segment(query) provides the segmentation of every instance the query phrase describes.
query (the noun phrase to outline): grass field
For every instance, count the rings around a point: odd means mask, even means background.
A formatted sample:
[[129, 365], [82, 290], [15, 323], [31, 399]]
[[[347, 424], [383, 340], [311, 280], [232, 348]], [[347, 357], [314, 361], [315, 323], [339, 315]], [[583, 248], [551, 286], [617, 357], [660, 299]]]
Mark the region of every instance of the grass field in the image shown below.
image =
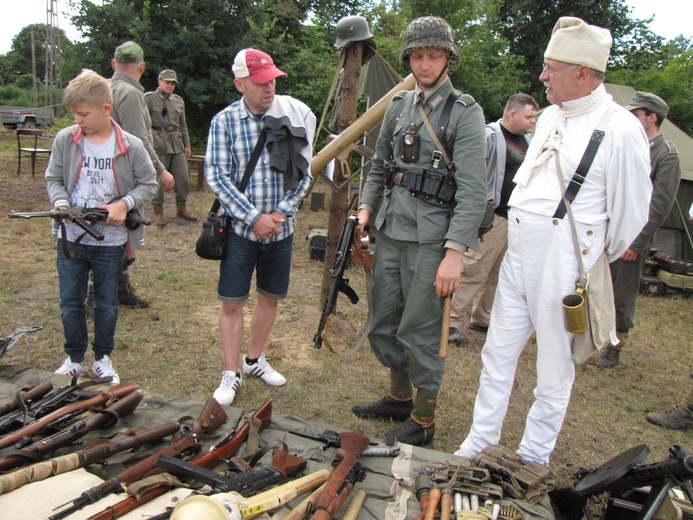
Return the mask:
[[[574, 471], [581, 467], [594, 467], [633, 446], [645, 443], [653, 450], [647, 462], [663, 459], [672, 443], [693, 450], [693, 432], [668, 431], [645, 422], [646, 412], [672, 408], [691, 387], [693, 299], [640, 297], [633, 339], [615, 369], [601, 370], [589, 364], [578, 368], [572, 401], [551, 462], [560, 483], [568, 483]], [[219, 263], [198, 259], [193, 248], [201, 225], [176, 221], [172, 194], [165, 200], [169, 226], [147, 228], [146, 243], [130, 273], [139, 294], [152, 302], [149, 308], [140, 310], [121, 308], [113, 360], [122, 380], [136, 382], [149, 392], [205, 400], [218, 385], [223, 365], [219, 345], [217, 322], [219, 304], [215, 297]], [[269, 389], [256, 380], [246, 381], [235, 404], [249, 411], [257, 408], [267, 397], [272, 399], [275, 413], [287, 414], [345, 429], [360, 430], [373, 437], [381, 436], [393, 426], [384, 422], [357, 419], [350, 411], [352, 403], [379, 398], [387, 389], [387, 375], [367, 345], [351, 358], [340, 358], [326, 349], [314, 350], [312, 341], [320, 315], [319, 295], [323, 264], [309, 259], [308, 233], [314, 228], [327, 228], [327, 211], [312, 211], [306, 203], [295, 237], [291, 287], [288, 298], [283, 302], [266, 351], [276, 369], [288, 377], [287, 386]], [[22, 339], [1, 362], [22, 364], [53, 371], [64, 360], [55, 265], [55, 244], [46, 219], [4, 220], [0, 229], [0, 332], [4, 336], [21, 325], [41, 325], [43, 330]], [[432, 448], [447, 452], [454, 451], [468, 431], [481, 367], [480, 354], [485, 335], [466, 330], [467, 341], [459, 348], [451, 347], [436, 420], [437, 435]], [[0, 129], [0, 214], [7, 215], [8, 211], [42, 211], [50, 209], [42, 172], [33, 179], [28, 168], [16, 176], [16, 146], [13, 132]], [[534, 386], [535, 346], [531, 341], [521, 358], [501, 443], [515, 449], [521, 437]], [[346, 274], [363, 300], [354, 307], [343, 298], [329, 333], [337, 348], [347, 349], [358, 336], [367, 315], [364, 274], [355, 268]], [[192, 191], [187, 207], [202, 220], [214, 200], [209, 191]], [[316, 189], [329, 192], [329, 188], [319, 184]]]

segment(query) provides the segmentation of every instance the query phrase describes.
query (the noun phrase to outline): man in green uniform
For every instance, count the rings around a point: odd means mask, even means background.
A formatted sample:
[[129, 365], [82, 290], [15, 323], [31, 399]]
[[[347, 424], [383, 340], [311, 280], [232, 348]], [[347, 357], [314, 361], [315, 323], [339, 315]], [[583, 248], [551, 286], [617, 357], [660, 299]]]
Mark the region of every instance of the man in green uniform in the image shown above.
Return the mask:
[[626, 108], [637, 117], [644, 129], [649, 141], [650, 153], [652, 192], [647, 223], [638, 236], [620, 258], [610, 264], [614, 293], [616, 316], [616, 331], [619, 342], [617, 346], [608, 342], [595, 364], [601, 368], [610, 368], [618, 363], [621, 349], [626, 345], [630, 329], [635, 325], [635, 312], [643, 263], [649, 252], [655, 232], [659, 229], [672, 208], [681, 177], [681, 172], [678, 152], [673, 143], [665, 140], [659, 129], [670, 109], [663, 99], [649, 92], [638, 92]]
[[459, 59], [452, 28], [442, 17], [426, 16], [412, 21], [404, 32], [400, 60], [409, 65], [417, 82], [415, 91], [396, 95], [388, 107], [382, 125], [371, 170], [365, 184], [359, 209], [358, 233], [363, 238], [367, 224], [378, 235], [374, 260], [373, 323], [368, 339], [378, 360], [390, 370], [389, 392], [379, 401], [354, 405], [352, 410], [359, 417], [392, 419], [405, 422], [390, 434], [400, 441], [415, 445], [430, 444], [435, 433], [434, 414], [444, 371], [444, 360], [438, 357], [443, 317], [443, 302], [459, 285], [463, 252], [475, 246], [486, 202], [485, 161], [485, 122], [482, 110], [472, 97], [454, 90], [447, 72]]
[[[156, 91], [145, 93], [144, 98], [151, 117], [154, 142], [154, 148], [160, 160], [168, 171], [173, 175], [175, 182], [177, 217], [190, 222], [194, 222], [198, 220], [186, 210], [186, 204], [190, 189], [187, 166], [187, 159], [191, 154], [191, 149], [185, 114], [185, 104], [182, 98], [173, 92], [178, 83], [176, 71], [167, 69], [160, 72], [158, 79], [158, 87]], [[152, 200], [155, 223], [162, 227], [166, 225], [163, 208], [164, 202], [164, 188], [160, 185], [156, 195]]]

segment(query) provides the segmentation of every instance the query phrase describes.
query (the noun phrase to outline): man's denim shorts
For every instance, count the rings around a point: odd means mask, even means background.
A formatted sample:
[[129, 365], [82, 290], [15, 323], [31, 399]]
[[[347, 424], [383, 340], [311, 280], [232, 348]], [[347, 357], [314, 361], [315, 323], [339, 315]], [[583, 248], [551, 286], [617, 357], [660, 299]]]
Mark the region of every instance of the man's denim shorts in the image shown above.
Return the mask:
[[226, 257], [220, 262], [220, 275], [218, 285], [218, 299], [225, 302], [236, 302], [245, 301], [249, 295], [253, 272], [256, 271], [256, 284], [258, 292], [268, 297], [279, 300], [285, 298], [288, 291], [291, 263], [293, 235], [279, 241], [270, 243], [260, 243], [243, 238], [230, 231], [226, 246]]

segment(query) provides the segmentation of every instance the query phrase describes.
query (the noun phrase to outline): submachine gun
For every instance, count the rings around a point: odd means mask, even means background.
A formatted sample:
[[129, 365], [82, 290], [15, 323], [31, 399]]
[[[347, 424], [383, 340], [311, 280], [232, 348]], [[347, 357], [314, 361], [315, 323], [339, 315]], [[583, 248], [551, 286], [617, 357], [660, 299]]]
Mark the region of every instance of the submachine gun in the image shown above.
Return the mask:
[[358, 217], [351, 215], [346, 218], [343, 230], [338, 243], [333, 263], [330, 270], [330, 274], [332, 279], [322, 311], [318, 329], [313, 339], [315, 348], [320, 349], [324, 341], [326, 341], [325, 330], [328, 327], [329, 317], [336, 312], [336, 303], [339, 292], [343, 292], [354, 306], [359, 302], [359, 296], [349, 284], [349, 279], [343, 275], [348, 265], [354, 236], [354, 231], [358, 223]]
[[[693, 455], [690, 455], [678, 445], [673, 445], [669, 450], [669, 457], [659, 462], [648, 464], [639, 464], [646, 458], [650, 451], [646, 445], [642, 444], [625, 451], [593, 470], [581, 470], [578, 474], [579, 481], [575, 484], [573, 502], [569, 507], [572, 511], [568, 518], [575, 518], [574, 514], [580, 498], [584, 510], [590, 497], [605, 493], [609, 494], [604, 520], [623, 519], [649, 520], [654, 519], [667, 498], [672, 487], [679, 487], [683, 491], [689, 504], [693, 505], [693, 492], [690, 481], [693, 477]], [[562, 510], [560, 501], [552, 496], [554, 503]], [[664, 515], [656, 518], [678, 518], [674, 515], [670, 516]]]
[[[75, 248], [83, 236], [87, 234], [98, 241], [102, 241], [105, 236], [92, 226], [97, 222], [104, 221], [108, 218], [108, 210], [96, 208], [84, 208], [75, 207], [66, 209], [54, 210], [42, 212], [25, 212], [9, 211], [8, 218], [23, 218], [48, 217], [52, 218], [58, 222], [62, 229], [62, 236], [66, 236], [64, 220], [73, 223], [80, 227], [85, 232], [75, 242]], [[132, 230], [137, 228], [141, 225], [150, 225], [152, 221], [144, 217], [136, 207], [127, 212], [125, 221], [125, 225], [128, 229]], [[66, 242], [63, 242], [63, 250], [67, 258], [72, 258], [74, 255], [74, 250], [70, 252], [67, 248]]]

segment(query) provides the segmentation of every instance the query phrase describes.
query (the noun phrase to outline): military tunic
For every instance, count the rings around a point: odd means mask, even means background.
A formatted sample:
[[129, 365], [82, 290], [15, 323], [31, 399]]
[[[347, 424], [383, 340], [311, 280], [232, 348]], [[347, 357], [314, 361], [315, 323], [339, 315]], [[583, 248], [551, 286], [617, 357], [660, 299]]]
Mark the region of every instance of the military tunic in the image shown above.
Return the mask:
[[652, 192], [647, 223], [629, 248], [639, 255], [635, 261], [623, 261], [619, 259], [610, 264], [613, 285], [616, 314], [616, 330], [627, 334], [635, 324], [636, 301], [639, 291], [639, 284], [643, 263], [649, 252], [655, 233], [661, 226], [672, 208], [679, 185], [681, 174], [680, 164], [678, 152], [673, 144], [665, 140], [663, 134], [659, 133], [650, 140], [650, 155]]
[[[454, 177], [457, 189], [451, 203], [442, 203], [435, 199], [413, 194], [403, 185], [385, 186], [385, 170], [383, 162], [393, 157], [397, 172], [406, 172], [413, 167], [429, 169], [433, 166], [433, 154], [437, 147], [423, 123], [418, 107], [419, 95], [397, 95], [388, 106], [376, 146], [376, 154], [363, 191], [361, 207], [369, 210], [371, 227], [377, 237], [374, 260], [373, 323], [369, 338], [373, 351], [381, 363], [395, 372], [409, 374], [414, 387], [427, 396], [437, 397], [443, 377], [444, 363], [438, 356], [441, 333], [443, 300], [436, 295], [435, 284], [437, 271], [448, 247], [463, 252], [468, 247], [475, 247], [486, 200], [485, 137], [485, 123], [482, 108], [467, 95], [457, 100], [452, 110], [444, 139], [448, 153], [455, 166]], [[433, 127], [437, 125], [447, 98], [454, 90], [448, 77], [435, 91], [425, 91], [424, 109]], [[416, 129], [419, 143], [417, 159], [413, 162], [403, 161], [402, 135], [412, 128], [412, 123]], [[440, 160], [440, 168], [444, 168], [444, 159]]]
[[[154, 148], [160, 160], [166, 168], [174, 177], [175, 183], [176, 205], [178, 210], [185, 209], [190, 187], [185, 150], [190, 148], [190, 143], [185, 114], [185, 104], [182, 98], [175, 94], [167, 95], [160, 88], [144, 95], [151, 119]], [[163, 188], [160, 184], [157, 194], [152, 201], [156, 214], [163, 211], [164, 197]]]

